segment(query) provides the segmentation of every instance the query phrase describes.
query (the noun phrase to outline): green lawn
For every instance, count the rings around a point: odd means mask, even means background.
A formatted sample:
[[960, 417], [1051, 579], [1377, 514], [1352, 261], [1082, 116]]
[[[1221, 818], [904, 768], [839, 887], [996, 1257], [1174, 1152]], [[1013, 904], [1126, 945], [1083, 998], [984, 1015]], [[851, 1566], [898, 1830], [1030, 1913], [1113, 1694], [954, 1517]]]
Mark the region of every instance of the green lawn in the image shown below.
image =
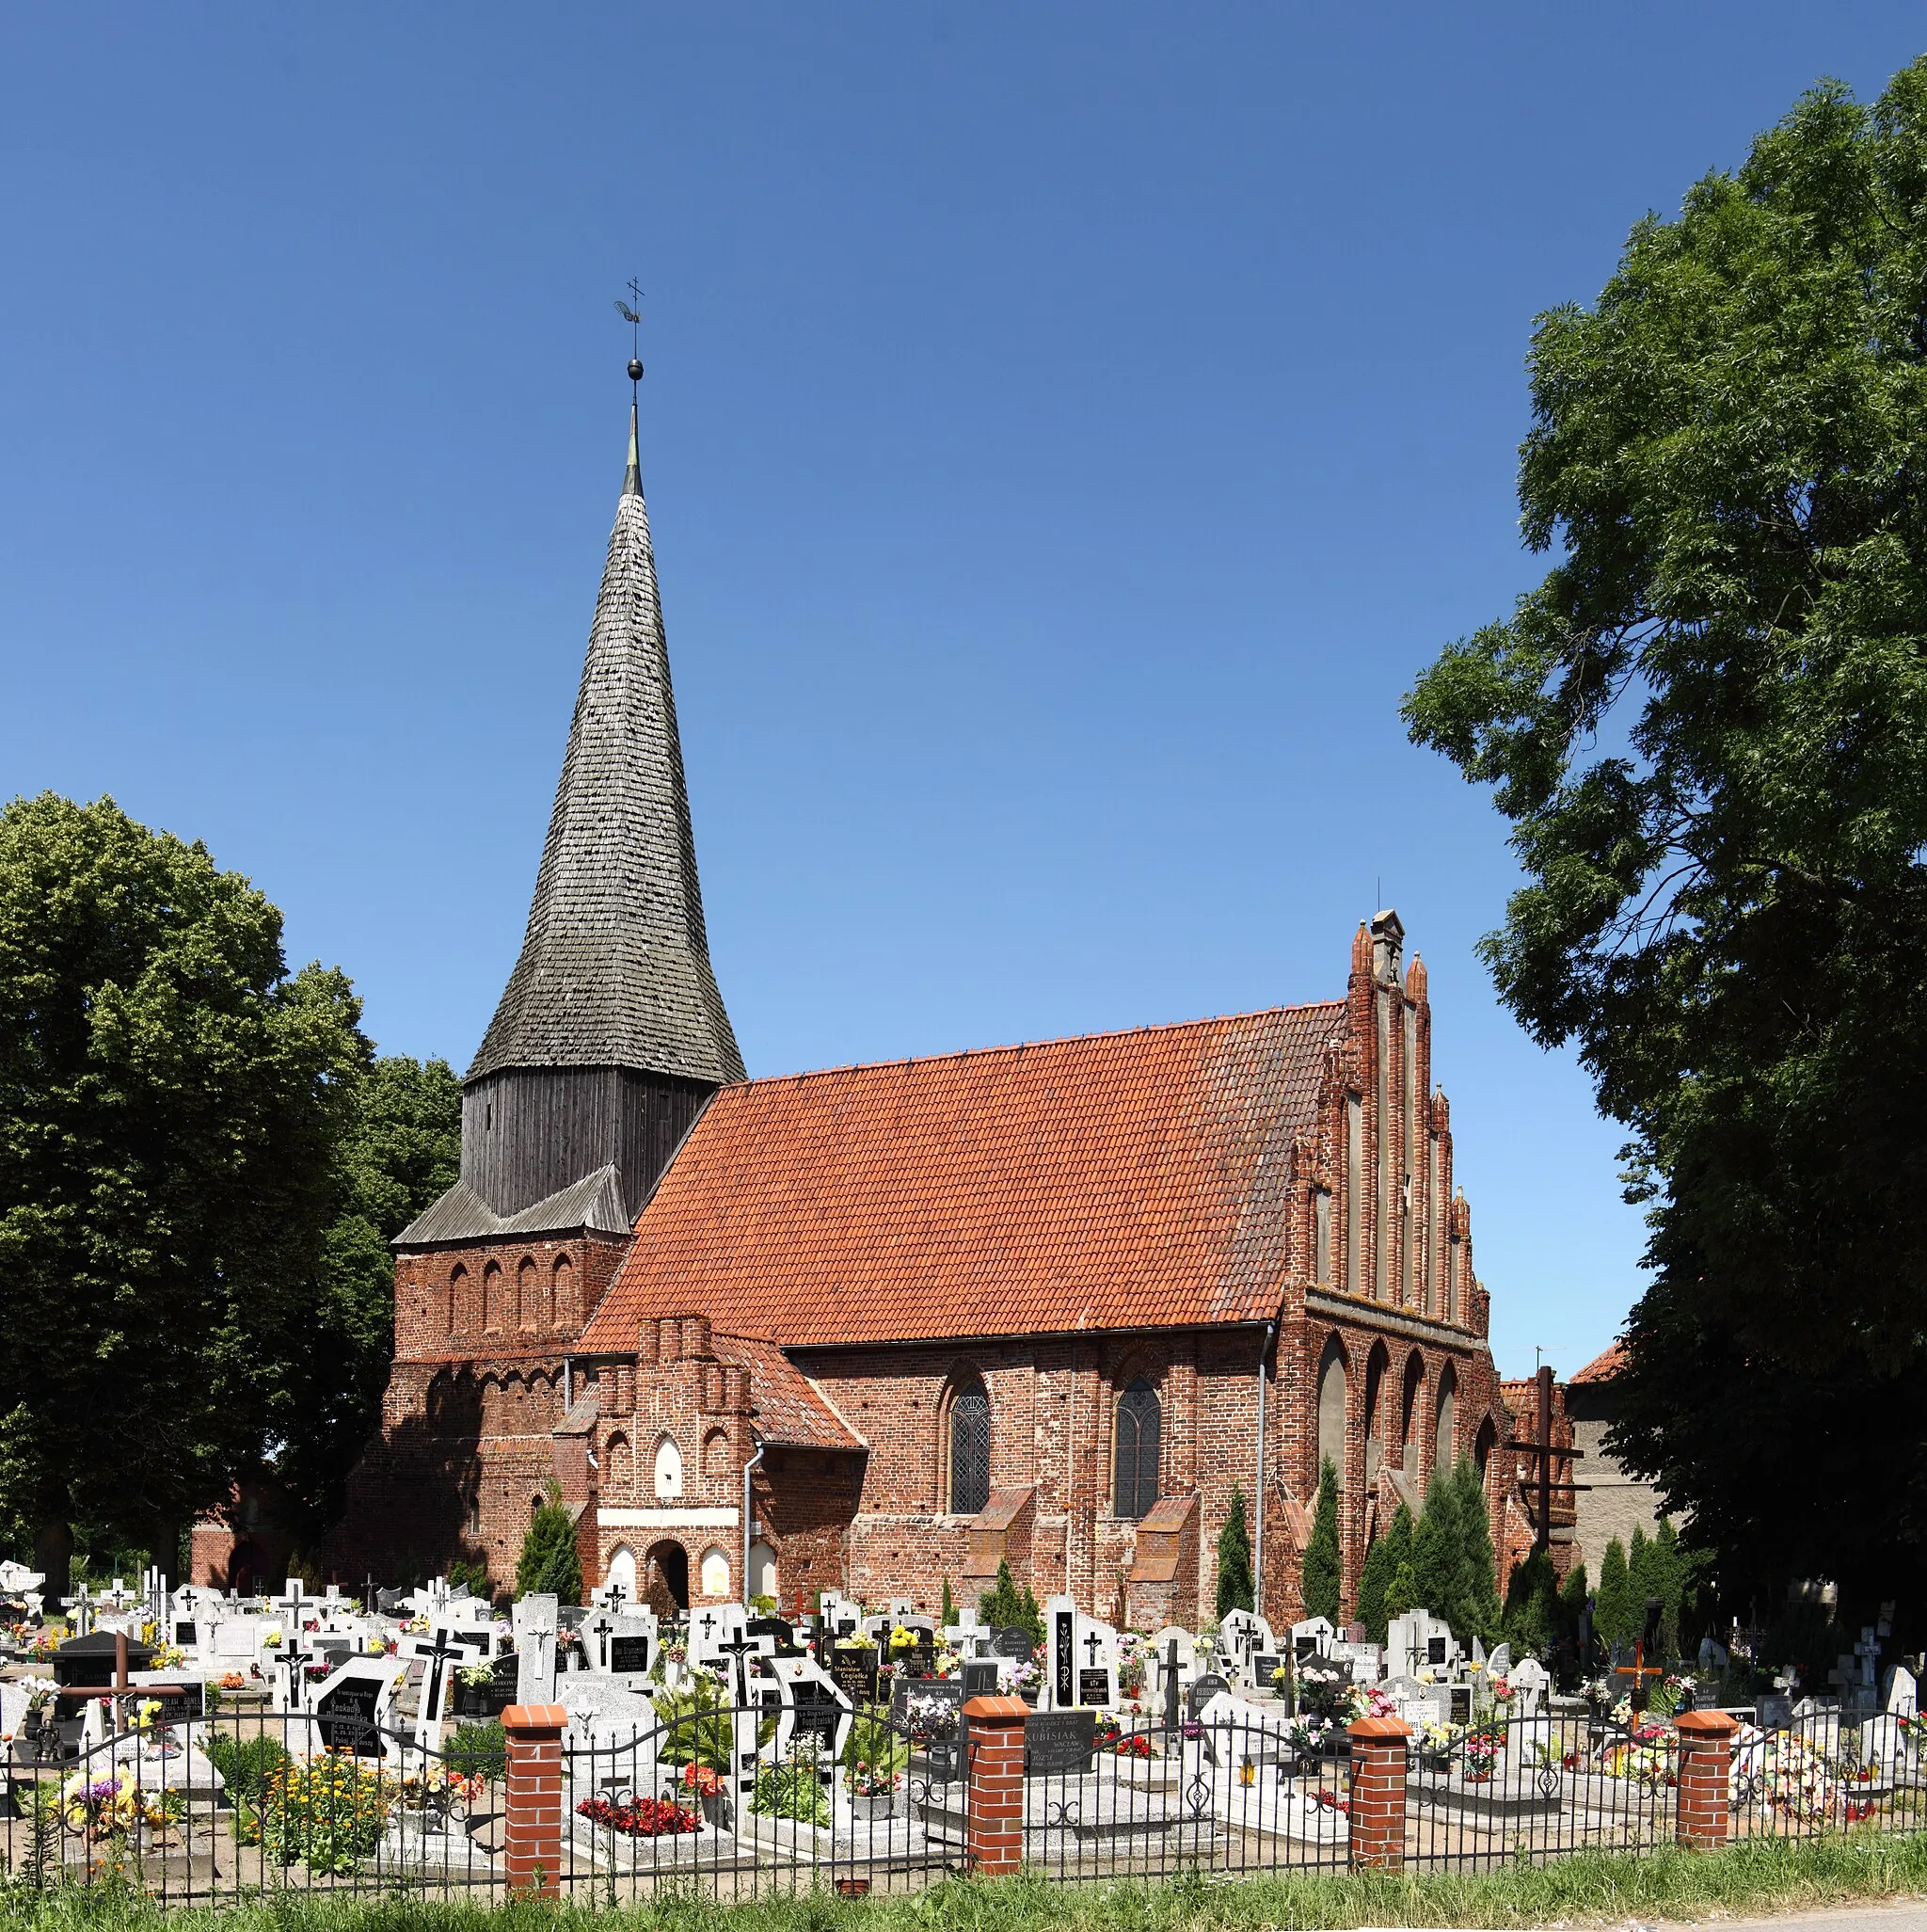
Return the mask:
[[728, 1908], [674, 1895], [609, 1912], [520, 1905], [497, 1909], [399, 1896], [358, 1898], [292, 1891], [262, 1903], [166, 1914], [135, 1896], [104, 1891], [38, 1894], [9, 1887], [0, 1898], [0, 1916], [24, 1932], [568, 1932], [577, 1922], [645, 1932], [1243, 1932], [1273, 1927], [1342, 1928], [1362, 1925], [1520, 1927], [1583, 1922], [1747, 1915], [1927, 1892], [1927, 1837], [1856, 1834], [1805, 1841], [1761, 1841], [1710, 1855], [1667, 1851], [1634, 1858], [1587, 1852], [1539, 1867], [1511, 1867], [1488, 1874], [1411, 1876], [1282, 1874], [1249, 1878], [1194, 1876], [1167, 1884], [1085, 1886], [1029, 1878], [1001, 1882], [949, 1881], [918, 1894], [848, 1903], [821, 1893]]

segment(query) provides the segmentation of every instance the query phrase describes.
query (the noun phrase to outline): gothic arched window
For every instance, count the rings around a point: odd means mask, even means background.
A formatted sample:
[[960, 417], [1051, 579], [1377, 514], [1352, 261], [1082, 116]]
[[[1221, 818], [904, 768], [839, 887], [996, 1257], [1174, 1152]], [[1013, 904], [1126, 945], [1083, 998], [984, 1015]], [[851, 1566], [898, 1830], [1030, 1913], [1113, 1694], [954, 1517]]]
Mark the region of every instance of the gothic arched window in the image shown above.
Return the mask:
[[955, 1514], [976, 1514], [986, 1507], [989, 1493], [991, 1415], [988, 1395], [980, 1383], [974, 1381], [958, 1391], [951, 1403], [949, 1416], [949, 1510]]
[[1117, 1403], [1114, 1482], [1114, 1510], [1119, 1518], [1140, 1519], [1148, 1513], [1160, 1493], [1161, 1406], [1157, 1392], [1141, 1377], [1132, 1381], [1120, 1397]]

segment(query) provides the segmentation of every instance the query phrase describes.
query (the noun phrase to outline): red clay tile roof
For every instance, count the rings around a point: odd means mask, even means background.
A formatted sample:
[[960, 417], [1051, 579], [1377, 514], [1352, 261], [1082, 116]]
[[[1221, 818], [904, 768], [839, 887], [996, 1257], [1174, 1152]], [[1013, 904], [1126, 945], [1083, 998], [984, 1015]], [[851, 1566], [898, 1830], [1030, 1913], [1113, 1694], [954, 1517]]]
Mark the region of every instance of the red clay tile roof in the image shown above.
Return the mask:
[[818, 1389], [773, 1344], [757, 1338], [715, 1334], [712, 1342], [718, 1356], [752, 1369], [751, 1394], [754, 1430], [758, 1440], [771, 1444], [851, 1449], [865, 1447], [863, 1441], [846, 1425]]
[[1267, 1317], [1277, 1310], [1287, 1268], [1286, 1190], [1292, 1136], [1311, 1125], [1327, 1046], [1342, 1032], [1344, 1003], [1334, 1001], [1194, 1023], [748, 1082], [721, 1090], [700, 1119], [640, 1219], [631, 1251], [581, 1339], [585, 1352], [629, 1352], [645, 1317], [664, 1312], [706, 1312], [717, 1328], [793, 1346], [1202, 1324]]
[[1626, 1358], [1622, 1342], [1616, 1341], [1604, 1351], [1569, 1379], [1574, 1383], [1601, 1382], [1611, 1380], [1626, 1366]]

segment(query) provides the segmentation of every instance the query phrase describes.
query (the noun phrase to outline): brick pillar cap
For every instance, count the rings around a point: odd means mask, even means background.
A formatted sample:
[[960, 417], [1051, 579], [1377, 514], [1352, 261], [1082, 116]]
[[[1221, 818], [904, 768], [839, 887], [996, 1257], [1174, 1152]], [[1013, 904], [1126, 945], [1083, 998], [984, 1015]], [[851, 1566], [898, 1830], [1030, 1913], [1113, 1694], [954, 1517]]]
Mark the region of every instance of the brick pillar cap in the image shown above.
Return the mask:
[[1724, 1711], [1693, 1711], [1681, 1715], [1675, 1720], [1677, 1729], [1689, 1736], [1703, 1739], [1714, 1739], [1732, 1736], [1741, 1728], [1738, 1720]]
[[1394, 1738], [1407, 1739], [1413, 1734], [1411, 1727], [1401, 1718], [1393, 1716], [1358, 1718], [1347, 1726], [1347, 1734], [1354, 1739], [1371, 1740]]
[[569, 1719], [565, 1707], [555, 1704], [523, 1706], [510, 1705], [502, 1712], [502, 1721], [505, 1730], [565, 1729]]
[[965, 1718], [978, 1723], [1022, 1723], [1030, 1709], [1020, 1698], [980, 1695], [968, 1700], [963, 1706], [963, 1714]]

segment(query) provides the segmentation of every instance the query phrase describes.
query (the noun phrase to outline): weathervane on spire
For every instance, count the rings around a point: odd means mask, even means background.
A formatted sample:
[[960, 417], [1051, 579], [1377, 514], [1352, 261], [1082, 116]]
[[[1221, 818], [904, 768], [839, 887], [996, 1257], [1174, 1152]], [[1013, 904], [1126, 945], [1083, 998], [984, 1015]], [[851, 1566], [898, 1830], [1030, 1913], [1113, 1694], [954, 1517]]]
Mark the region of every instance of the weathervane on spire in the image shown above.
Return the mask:
[[633, 276], [627, 285], [634, 300], [634, 307], [618, 298], [614, 305], [621, 315], [632, 327], [632, 354], [627, 370], [633, 385], [638, 385], [644, 374], [644, 366], [639, 358], [640, 304], [644, 294]]

